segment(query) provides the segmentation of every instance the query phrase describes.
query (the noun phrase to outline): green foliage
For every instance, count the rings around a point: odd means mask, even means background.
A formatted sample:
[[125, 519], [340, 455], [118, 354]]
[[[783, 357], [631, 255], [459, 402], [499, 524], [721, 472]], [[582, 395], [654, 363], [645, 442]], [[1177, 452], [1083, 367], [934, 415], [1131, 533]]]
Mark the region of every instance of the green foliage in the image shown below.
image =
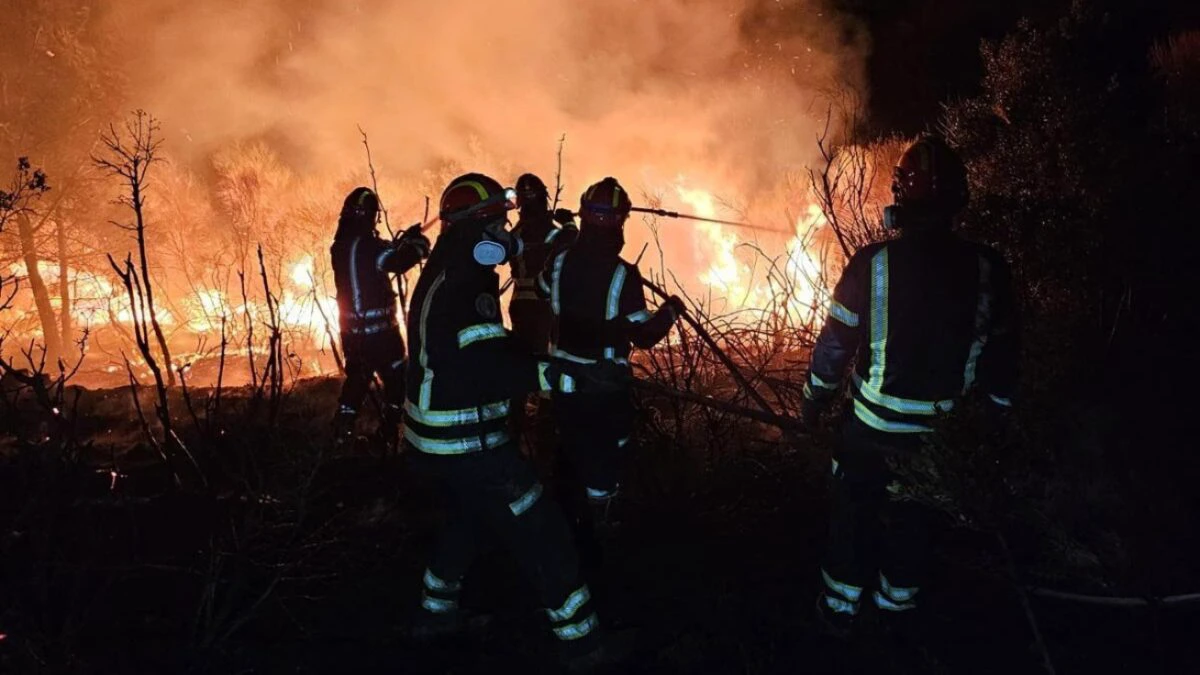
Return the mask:
[[1200, 118], [1194, 75], [1200, 71], [1200, 44], [1193, 35], [1178, 36], [1149, 50], [1119, 22], [1085, 2], [1076, 2], [1066, 16], [1049, 26], [1022, 21], [1008, 37], [981, 46], [985, 75], [979, 94], [946, 105], [940, 127], [969, 165], [973, 201], [963, 219], [966, 236], [998, 247], [1012, 263], [1024, 321], [1023, 374], [1015, 437], [1001, 447], [985, 445], [962, 424], [971, 411], [955, 412], [928, 452], [937, 473], [915, 466], [922, 500], [951, 512], [957, 520], [1021, 531], [1041, 554], [1043, 576], [1137, 585], [1166, 583], [1171, 569], [1177, 586], [1184, 583], [1180, 566], [1166, 558], [1130, 554], [1139, 547], [1159, 546], [1153, 538], [1188, 537], [1186, 501], [1200, 466], [1172, 440], [1185, 433], [1182, 398], [1144, 396], [1141, 392], [1169, 391], [1175, 354], [1188, 361], [1188, 337], [1196, 324], [1196, 304], [1185, 299], [1192, 274], [1188, 248]]

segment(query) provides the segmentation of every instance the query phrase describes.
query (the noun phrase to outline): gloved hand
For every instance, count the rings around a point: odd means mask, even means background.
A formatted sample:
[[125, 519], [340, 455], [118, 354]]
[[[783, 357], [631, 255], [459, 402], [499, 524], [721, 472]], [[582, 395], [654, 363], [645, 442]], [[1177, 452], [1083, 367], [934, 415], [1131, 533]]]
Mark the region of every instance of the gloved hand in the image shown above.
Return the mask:
[[594, 364], [582, 364], [562, 359], [552, 359], [546, 375], [555, 387], [559, 387], [559, 375], [567, 375], [575, 381], [575, 391], [582, 393], [608, 393], [620, 391], [628, 387], [633, 375], [628, 366], [604, 359]]
[[671, 311], [674, 319], [677, 319], [686, 313], [686, 306], [683, 300], [678, 295], [672, 295], [663, 303], [663, 307]]
[[413, 225], [405, 230], [397, 240], [397, 247], [404, 246], [411, 246], [417, 250], [423, 260], [429, 256], [431, 248], [431, 241], [423, 234], [420, 223]]
[[579, 390], [586, 392], [605, 393], [621, 391], [629, 386], [632, 376], [629, 366], [605, 359], [603, 359], [594, 364], [581, 365], [579, 373], [576, 377]]
[[816, 432], [821, 430], [823, 423], [824, 412], [829, 408], [829, 399], [814, 399], [804, 398], [801, 405], [800, 418], [801, 427], [808, 432]]
[[575, 216], [569, 209], [563, 208], [558, 208], [553, 211], [552, 218], [555, 222], [565, 227], [572, 228], [576, 227], [574, 220]]

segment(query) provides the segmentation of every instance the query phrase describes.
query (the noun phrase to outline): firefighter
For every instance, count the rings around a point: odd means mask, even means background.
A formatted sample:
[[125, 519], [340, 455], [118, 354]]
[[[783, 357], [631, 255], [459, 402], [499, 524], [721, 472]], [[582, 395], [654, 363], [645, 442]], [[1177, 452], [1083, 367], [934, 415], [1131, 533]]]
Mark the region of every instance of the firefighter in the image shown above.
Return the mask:
[[[624, 244], [624, 225], [632, 208], [628, 194], [611, 176], [591, 186], [582, 194], [580, 208], [581, 232], [573, 247], [554, 255], [538, 278], [539, 291], [548, 299], [557, 323], [557, 336], [550, 355], [557, 361], [573, 363], [589, 368], [601, 364], [617, 364], [628, 372], [631, 347], [649, 348], [664, 338], [685, 306], [678, 297], [672, 297], [654, 313], [647, 309], [639, 268], [619, 257]], [[631, 451], [634, 412], [627, 386], [612, 392], [555, 391], [552, 395], [555, 420], [563, 446], [562, 469], [567, 494], [561, 495], [572, 516], [584, 545], [595, 546], [592, 529], [611, 527], [610, 506], [618, 491], [618, 475], [622, 457]]]
[[396, 294], [389, 274], [403, 274], [429, 255], [430, 243], [417, 226], [408, 230], [394, 243], [379, 238], [376, 228], [380, 214], [380, 203], [375, 191], [365, 187], [357, 187], [345, 198], [331, 252], [339, 312], [341, 340], [344, 354], [346, 375], [334, 424], [335, 436], [339, 443], [352, 438], [357, 412], [365, 397], [372, 379], [378, 373], [384, 384], [386, 402], [383, 413], [384, 435], [394, 442], [401, 415], [400, 407], [404, 399], [403, 369], [405, 348], [397, 320]]
[[573, 214], [567, 209], [560, 208], [550, 212], [547, 188], [540, 178], [527, 172], [518, 178], [516, 185], [519, 218], [512, 231], [526, 244], [523, 253], [515, 258], [510, 265], [514, 284], [514, 293], [508, 309], [514, 336], [525, 343], [533, 353], [543, 354], [548, 351], [553, 323], [553, 315], [547, 300], [538, 295], [536, 288], [536, 278], [553, 252], [569, 246], [579, 236]]
[[886, 622], [911, 626], [924, 576], [928, 529], [919, 507], [902, 499], [904, 484], [896, 470], [918, 453], [935, 417], [952, 409], [965, 393], [978, 391], [992, 420], [1003, 420], [1012, 403], [1017, 371], [1017, 324], [1008, 266], [994, 249], [962, 240], [950, 231], [955, 215], [968, 201], [967, 175], [963, 163], [942, 139], [925, 135], [904, 152], [893, 172], [894, 205], [885, 209], [885, 226], [899, 229], [900, 237], [866, 246], [853, 254], [836, 286], [827, 319], [817, 341], [804, 389], [802, 420], [812, 428], [836, 392], [852, 360], [856, 363], [849, 381], [850, 405], [832, 461], [833, 484], [829, 541], [821, 572], [824, 587], [816, 606], [825, 626], [840, 638], [848, 635], [863, 602], [873, 602]]
[[508, 430], [507, 419], [514, 395], [558, 387], [587, 389], [617, 381], [621, 373], [588, 371], [573, 377], [569, 367], [536, 358], [501, 325], [497, 266], [520, 254], [523, 244], [506, 229], [506, 214], [513, 196], [490, 177], [468, 173], [449, 183], [440, 200], [441, 233], [415, 286], [407, 328], [414, 354], [406, 375], [405, 438], [418, 469], [441, 482], [452, 506], [423, 578], [424, 593], [413, 636], [426, 639], [463, 631], [471, 622], [457, 606], [464, 576], [490, 532], [502, 539], [537, 590], [569, 666], [577, 670], [618, 658], [627, 647], [614, 636], [603, 637], [588, 587], [580, 578], [577, 558], [564, 517], [553, 500], [542, 498], [543, 488], [530, 464], [521, 455]]
[[[544, 355], [548, 352], [553, 326], [553, 316], [548, 301], [536, 292], [536, 278], [545, 265], [545, 261], [556, 252], [570, 246], [579, 234], [573, 215], [568, 208], [551, 211], [547, 189], [541, 178], [527, 172], [517, 179], [516, 187], [519, 218], [512, 231], [525, 243], [524, 251], [509, 264], [515, 290], [508, 308], [514, 337], [523, 342], [532, 353]], [[512, 415], [513, 430], [518, 436], [525, 435], [527, 428], [531, 433], [529, 446], [531, 457], [538, 457], [540, 448], [548, 446], [553, 435], [553, 422], [550, 418], [547, 394], [543, 392], [536, 400], [536, 414], [530, 426], [526, 419], [526, 396], [520, 397], [513, 402]]]

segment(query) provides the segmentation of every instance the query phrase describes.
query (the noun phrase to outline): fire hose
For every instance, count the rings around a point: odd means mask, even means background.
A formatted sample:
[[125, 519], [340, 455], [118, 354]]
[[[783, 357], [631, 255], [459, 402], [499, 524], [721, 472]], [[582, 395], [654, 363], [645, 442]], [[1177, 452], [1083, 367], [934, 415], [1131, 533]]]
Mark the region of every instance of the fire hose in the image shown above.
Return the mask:
[[730, 226], [760, 231], [775, 231], [770, 228], [745, 222], [734, 221], [711, 218], [677, 212], [658, 208], [640, 207], [635, 207], [630, 208], [631, 212], [645, 213], [662, 217], [689, 220]]

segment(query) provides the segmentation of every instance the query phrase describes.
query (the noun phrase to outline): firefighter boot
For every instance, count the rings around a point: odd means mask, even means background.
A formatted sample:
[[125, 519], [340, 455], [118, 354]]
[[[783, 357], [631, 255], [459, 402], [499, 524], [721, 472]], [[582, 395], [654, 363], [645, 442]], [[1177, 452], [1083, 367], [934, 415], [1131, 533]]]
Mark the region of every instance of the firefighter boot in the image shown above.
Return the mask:
[[409, 631], [410, 638], [419, 643], [429, 643], [471, 634], [485, 629], [491, 621], [491, 615], [460, 609], [456, 609], [452, 611], [437, 613], [421, 610], [412, 621]]
[[614, 504], [616, 496], [615, 491], [607, 493], [600, 493], [589, 488], [588, 492], [587, 501], [595, 537], [602, 544], [607, 544], [611, 542], [619, 530], [620, 524], [617, 511]]
[[[855, 626], [856, 613], [837, 611], [833, 609], [825, 592], [818, 594], [815, 612], [817, 620], [822, 632], [838, 640], [848, 640]], [[835, 604], [839, 601], [834, 599]]]
[[354, 408], [343, 405], [339, 409], [335, 415], [332, 426], [333, 430], [333, 436], [335, 445], [339, 447], [346, 445], [352, 442], [354, 437], [357, 414]]
[[581, 675], [605, 672], [625, 662], [633, 655], [637, 633], [633, 628], [614, 631], [606, 631], [600, 635], [595, 647], [583, 654], [573, 655], [568, 652], [563, 654], [562, 662], [567, 672], [573, 675]]
[[403, 418], [403, 412], [400, 406], [393, 404], [385, 404], [377, 433], [378, 441], [383, 445], [385, 452], [389, 452], [396, 448], [399, 440], [399, 432]]

